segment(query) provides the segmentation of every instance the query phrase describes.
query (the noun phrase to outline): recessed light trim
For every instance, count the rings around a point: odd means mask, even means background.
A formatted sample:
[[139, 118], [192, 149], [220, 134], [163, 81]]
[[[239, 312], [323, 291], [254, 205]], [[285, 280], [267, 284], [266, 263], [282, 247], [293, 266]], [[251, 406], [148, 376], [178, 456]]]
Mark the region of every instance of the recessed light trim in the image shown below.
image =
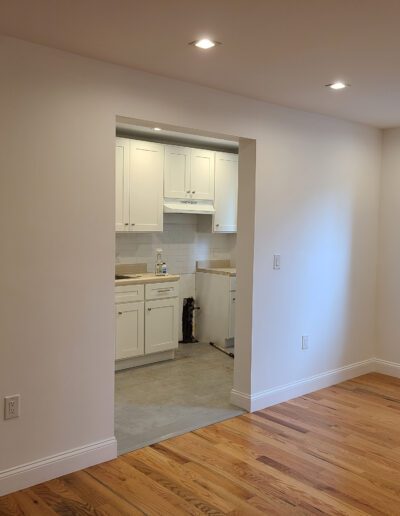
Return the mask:
[[326, 83], [326, 87], [329, 87], [330, 89], [337, 90], [341, 90], [346, 88], [350, 85], [340, 81], [335, 81], [335, 82], [327, 84]]
[[222, 43], [206, 38], [201, 38], [203, 39], [193, 41], [188, 44], [195, 46], [200, 49], [207, 50], [221, 44]]
[[160, 131], [163, 130], [159, 127], [154, 127], [153, 130], [156, 131]]

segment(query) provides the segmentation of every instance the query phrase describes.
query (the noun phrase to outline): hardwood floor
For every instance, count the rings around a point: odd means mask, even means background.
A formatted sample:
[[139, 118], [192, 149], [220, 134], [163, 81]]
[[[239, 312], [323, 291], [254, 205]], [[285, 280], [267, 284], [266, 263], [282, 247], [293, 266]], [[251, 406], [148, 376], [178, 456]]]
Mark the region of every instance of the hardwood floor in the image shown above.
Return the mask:
[[268, 409], [222, 422], [122, 456], [113, 461], [56, 479], [0, 499], [0, 515], [130, 515], [143, 514], [156, 515], [219, 514], [242, 515], [369, 514], [400, 515], [400, 380], [377, 374], [369, 374]]

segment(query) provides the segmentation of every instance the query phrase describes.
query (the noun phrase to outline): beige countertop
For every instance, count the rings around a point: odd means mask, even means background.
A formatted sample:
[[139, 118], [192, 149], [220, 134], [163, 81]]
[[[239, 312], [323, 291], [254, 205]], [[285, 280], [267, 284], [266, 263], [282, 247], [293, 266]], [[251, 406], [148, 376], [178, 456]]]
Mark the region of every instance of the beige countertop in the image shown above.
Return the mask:
[[160, 276], [157, 276], [153, 273], [143, 272], [138, 273], [130, 274], [124, 274], [131, 277], [125, 279], [115, 279], [115, 286], [123, 286], [137, 284], [148, 284], [152, 283], [173, 282], [178, 281], [181, 277], [178, 275], [173, 275], [169, 274]]
[[229, 275], [227, 276], [235, 277], [236, 275], [236, 268], [232, 267], [198, 267], [196, 271], [197, 272], [202, 272], [216, 274]]

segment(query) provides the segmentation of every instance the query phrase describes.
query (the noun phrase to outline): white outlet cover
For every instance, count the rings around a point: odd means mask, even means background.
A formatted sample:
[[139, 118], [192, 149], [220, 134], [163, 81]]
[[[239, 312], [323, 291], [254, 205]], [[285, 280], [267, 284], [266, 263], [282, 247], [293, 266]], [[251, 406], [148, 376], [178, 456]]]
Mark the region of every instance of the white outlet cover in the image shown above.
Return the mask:
[[20, 396], [18, 393], [17, 395], [7, 396], [4, 399], [4, 419], [6, 420], [10, 419], [17, 418], [20, 416]]
[[302, 350], [307, 350], [309, 347], [309, 336], [305, 335], [307, 336], [302, 336]]

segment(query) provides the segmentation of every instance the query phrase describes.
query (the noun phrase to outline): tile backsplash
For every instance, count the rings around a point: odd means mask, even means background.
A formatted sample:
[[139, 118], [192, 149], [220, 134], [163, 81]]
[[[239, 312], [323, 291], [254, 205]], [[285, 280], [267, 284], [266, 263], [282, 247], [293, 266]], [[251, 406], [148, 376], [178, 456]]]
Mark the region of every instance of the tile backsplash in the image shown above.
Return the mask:
[[[183, 299], [187, 297], [196, 297], [195, 282], [196, 261], [211, 259], [228, 259], [234, 264], [235, 260], [236, 234], [215, 234], [199, 230], [197, 217], [206, 217], [205, 215], [175, 214], [164, 214], [164, 231], [151, 233], [116, 233], [116, 263], [147, 263], [147, 271], [154, 271], [157, 247], [163, 249], [163, 258], [167, 265], [168, 273], [180, 275], [180, 320], [182, 313]], [[179, 340], [183, 335], [180, 323], [179, 328]]]
[[[156, 257], [156, 248], [163, 248], [163, 260], [167, 263], [168, 272], [174, 274], [195, 274], [196, 260], [217, 259], [229, 259], [235, 261], [236, 234], [218, 234], [199, 232], [197, 222], [197, 215], [183, 214], [164, 214], [164, 231], [151, 233], [116, 233], [116, 263], [148, 263], [148, 271], [153, 271]], [[205, 217], [203, 214], [198, 217]]]

